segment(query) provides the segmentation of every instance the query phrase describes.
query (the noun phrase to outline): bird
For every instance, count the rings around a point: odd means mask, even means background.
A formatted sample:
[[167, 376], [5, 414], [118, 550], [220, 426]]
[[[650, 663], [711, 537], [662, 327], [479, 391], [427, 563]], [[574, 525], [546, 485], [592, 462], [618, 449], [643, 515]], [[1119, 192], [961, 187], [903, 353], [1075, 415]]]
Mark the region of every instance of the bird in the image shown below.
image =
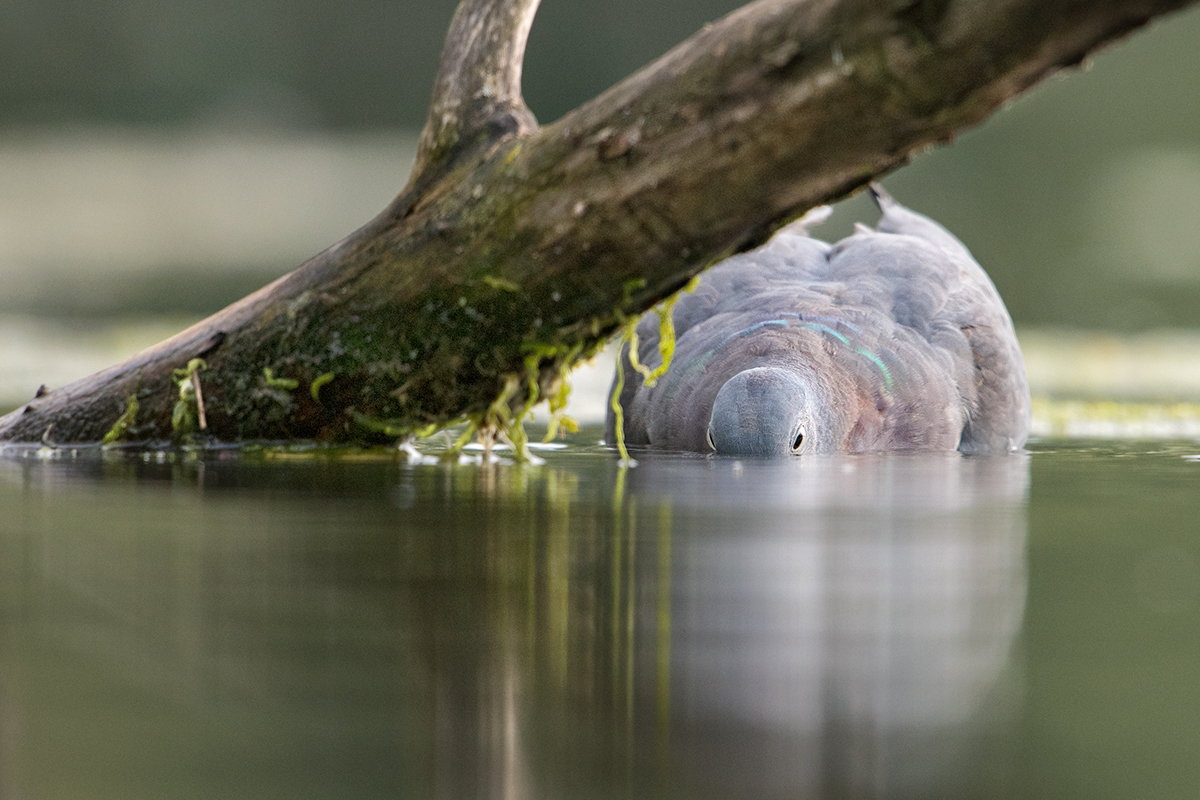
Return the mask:
[[[1029, 436], [1031, 402], [1024, 362], [1011, 317], [992, 281], [963, 243], [937, 222], [901, 205], [876, 183], [868, 189], [882, 215], [874, 229], [860, 223], [853, 234], [832, 244], [810, 236], [808, 228], [828, 218], [831, 209], [822, 206], [780, 229], [762, 246], [726, 259], [704, 272], [692, 292], [681, 292], [670, 313], [676, 343], [665, 372], [649, 381], [645, 372], [661, 366], [659, 313], [648, 311], [636, 325], [636, 336], [620, 347], [612, 406], [619, 405], [625, 444], [657, 450], [754, 457], [894, 451], [960, 451], [964, 453], [1020, 452]], [[605, 438], [612, 444], [618, 433], [617, 409], [609, 406]], [[635, 343], [642, 371], [629, 362], [630, 343]]]

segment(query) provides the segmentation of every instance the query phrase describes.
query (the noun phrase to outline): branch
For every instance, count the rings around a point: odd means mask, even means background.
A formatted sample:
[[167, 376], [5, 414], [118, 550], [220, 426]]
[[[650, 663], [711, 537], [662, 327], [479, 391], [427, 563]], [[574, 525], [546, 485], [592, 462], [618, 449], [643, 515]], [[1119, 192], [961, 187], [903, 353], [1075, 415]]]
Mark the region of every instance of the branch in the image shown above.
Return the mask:
[[1010, 98], [1092, 50], [1192, 0], [760, 0], [711, 25], [650, 66], [553, 124], [537, 130], [519, 95], [520, 60], [536, 1], [467, 0], [455, 15], [415, 173], [398, 199], [375, 220], [280, 280], [177, 336], [95, 376], [46, 394], [0, 420], [0, 441], [96, 442], [118, 428], [123, 440], [177, 441], [188, 435], [186, 399], [171, 378], [196, 358], [204, 358], [203, 385], [209, 435], [223, 441], [294, 438], [358, 440], [390, 436], [469, 415], [487, 424], [499, 398], [518, 410], [529, 396], [546, 396], [565, 366], [594, 349], [625, 321], [676, 289], [715, 258], [762, 241], [776, 225], [818, 204], [834, 200], [905, 161], [910, 154], [980, 121]]
[[421, 136], [411, 182], [423, 182], [443, 171], [461, 155], [491, 145], [504, 138], [529, 133], [537, 129], [536, 119], [523, 101], [521, 79], [524, 54], [530, 29], [540, 0], [467, 0], [458, 7], [452, 20], [434, 86], [429, 114]]

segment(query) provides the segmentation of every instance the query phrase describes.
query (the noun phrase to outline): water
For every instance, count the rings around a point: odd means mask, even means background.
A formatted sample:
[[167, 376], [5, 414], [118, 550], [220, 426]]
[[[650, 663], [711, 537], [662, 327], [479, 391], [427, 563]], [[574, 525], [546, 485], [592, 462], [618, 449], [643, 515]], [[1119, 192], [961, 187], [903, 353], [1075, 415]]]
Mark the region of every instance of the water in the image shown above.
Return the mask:
[[1023, 457], [967, 458], [954, 455], [807, 458], [771, 463], [649, 456], [627, 471], [600, 448], [581, 444], [545, 453], [541, 466], [411, 463], [392, 454], [212, 454], [204, 458], [9, 453], [0, 470], [0, 798], [658, 798], [825, 798], [1194, 797], [1200, 786], [1200, 525], [1200, 448], [1194, 443], [1049, 441]]

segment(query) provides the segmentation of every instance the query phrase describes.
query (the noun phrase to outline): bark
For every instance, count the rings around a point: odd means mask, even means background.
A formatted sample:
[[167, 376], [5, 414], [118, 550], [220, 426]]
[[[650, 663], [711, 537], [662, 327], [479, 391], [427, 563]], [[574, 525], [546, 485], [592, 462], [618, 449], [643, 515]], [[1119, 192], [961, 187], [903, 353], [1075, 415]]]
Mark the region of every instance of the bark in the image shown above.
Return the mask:
[[[0, 441], [95, 442], [103, 439], [163, 442], [195, 434], [228, 442], [261, 439], [368, 440], [469, 416], [489, 425], [536, 394], [546, 396], [565, 366], [594, 350], [625, 321], [679, 288], [714, 259], [762, 241], [776, 226], [815, 205], [833, 201], [907, 160], [912, 153], [983, 120], [1007, 100], [1099, 46], [1193, 0], [760, 0], [707, 27], [646, 68], [552, 124], [539, 128], [520, 97], [521, 60], [537, 0], [464, 0], [452, 23], [414, 173], [396, 201], [363, 228], [270, 285], [159, 345], [96, 375], [41, 396], [0, 420]], [[189, 374], [199, 375], [207, 427], [198, 432], [195, 399], [178, 385]]]

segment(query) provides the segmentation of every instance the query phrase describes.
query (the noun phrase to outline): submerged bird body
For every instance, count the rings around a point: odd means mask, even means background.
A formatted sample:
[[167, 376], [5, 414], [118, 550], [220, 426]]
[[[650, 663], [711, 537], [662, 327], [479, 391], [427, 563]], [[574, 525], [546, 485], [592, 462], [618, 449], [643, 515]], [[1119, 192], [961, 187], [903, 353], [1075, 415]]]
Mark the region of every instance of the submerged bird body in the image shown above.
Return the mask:
[[[782, 229], [763, 247], [728, 259], [706, 272], [694, 292], [681, 296], [672, 315], [678, 342], [668, 370], [650, 387], [628, 363], [624, 347], [618, 369], [625, 370], [621, 395], [626, 443], [663, 449], [739, 455], [906, 450], [1012, 451], [1023, 447], [1030, 427], [1030, 399], [1023, 361], [1009, 315], [989, 278], [959, 241], [931, 220], [906, 209], [875, 188], [883, 216], [875, 230], [865, 229], [833, 245], [809, 237], [802, 221]], [[649, 312], [638, 324], [639, 360], [650, 368], [659, 365], [659, 316]], [[615, 436], [615, 418], [609, 411], [608, 440]]]

